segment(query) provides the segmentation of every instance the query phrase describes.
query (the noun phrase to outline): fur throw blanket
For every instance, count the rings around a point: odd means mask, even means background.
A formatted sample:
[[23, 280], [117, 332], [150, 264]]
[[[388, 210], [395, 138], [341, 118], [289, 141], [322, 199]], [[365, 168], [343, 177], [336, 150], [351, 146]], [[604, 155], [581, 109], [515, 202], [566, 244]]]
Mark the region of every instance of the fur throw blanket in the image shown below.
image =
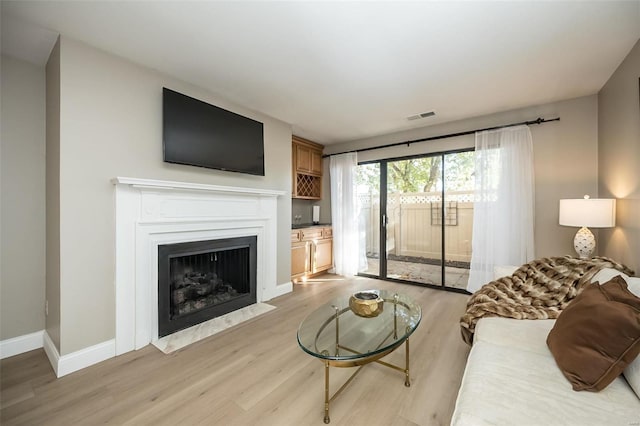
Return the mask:
[[485, 285], [472, 295], [467, 304], [467, 309], [460, 321], [463, 340], [471, 346], [476, 324], [480, 318], [496, 316], [519, 319], [555, 319], [571, 300], [577, 296], [596, 273], [603, 268], [614, 268], [628, 275], [634, 275], [632, 271], [625, 266], [605, 257], [596, 257], [586, 260], [566, 256], [562, 257], [541, 258], [523, 265], [510, 276], [500, 278]]

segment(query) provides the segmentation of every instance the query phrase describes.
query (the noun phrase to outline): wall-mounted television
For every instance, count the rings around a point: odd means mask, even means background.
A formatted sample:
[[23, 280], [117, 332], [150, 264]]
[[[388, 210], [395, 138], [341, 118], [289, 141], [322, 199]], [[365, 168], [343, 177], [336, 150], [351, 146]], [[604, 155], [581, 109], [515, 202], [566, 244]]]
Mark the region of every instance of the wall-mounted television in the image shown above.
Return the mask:
[[196, 166], [214, 169], [264, 176], [264, 156], [263, 123], [248, 118], [163, 87], [163, 158], [165, 162]]

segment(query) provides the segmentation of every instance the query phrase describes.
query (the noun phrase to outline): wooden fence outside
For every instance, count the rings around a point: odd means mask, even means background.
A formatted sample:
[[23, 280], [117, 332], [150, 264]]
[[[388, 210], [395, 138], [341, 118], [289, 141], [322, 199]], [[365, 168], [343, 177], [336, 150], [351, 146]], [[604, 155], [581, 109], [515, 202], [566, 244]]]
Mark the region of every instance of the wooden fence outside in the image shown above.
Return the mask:
[[[431, 192], [427, 193], [415, 193], [389, 194], [387, 202], [389, 215], [389, 222], [387, 228], [387, 253], [399, 257], [406, 256], [440, 260], [442, 247], [442, 201], [440, 192]], [[473, 193], [468, 191], [451, 191], [446, 193], [444, 224], [445, 222], [445, 261], [471, 262], [471, 242], [473, 218]], [[368, 194], [359, 194], [360, 210], [360, 230], [365, 233], [367, 254], [373, 256], [379, 256], [379, 218], [380, 208], [379, 199]]]

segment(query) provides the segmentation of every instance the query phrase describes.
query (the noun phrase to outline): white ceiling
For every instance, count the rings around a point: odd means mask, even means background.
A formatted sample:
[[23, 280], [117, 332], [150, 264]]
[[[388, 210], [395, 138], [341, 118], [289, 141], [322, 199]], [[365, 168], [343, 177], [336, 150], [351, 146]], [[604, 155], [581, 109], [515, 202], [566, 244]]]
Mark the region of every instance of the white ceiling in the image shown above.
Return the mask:
[[[597, 93], [640, 37], [640, 1], [504, 2], [184, 2], [155, 1], [133, 2], [94, 1], [90, 2], [30, 1], [2, 1], [2, 52], [44, 65], [58, 32], [207, 89], [237, 103], [292, 124], [294, 133], [325, 144], [347, 141], [412, 128]], [[434, 110], [437, 116], [408, 122], [407, 116]]]

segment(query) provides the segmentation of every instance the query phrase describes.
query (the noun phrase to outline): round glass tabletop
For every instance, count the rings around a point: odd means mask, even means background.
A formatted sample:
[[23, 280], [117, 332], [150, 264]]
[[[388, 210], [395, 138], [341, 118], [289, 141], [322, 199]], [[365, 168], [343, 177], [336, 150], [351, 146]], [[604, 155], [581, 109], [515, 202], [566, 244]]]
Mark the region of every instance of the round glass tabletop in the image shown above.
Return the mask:
[[369, 357], [387, 351], [404, 343], [421, 322], [421, 307], [405, 294], [383, 290], [367, 290], [359, 293], [375, 293], [383, 301], [371, 317], [358, 315], [350, 307], [350, 295], [341, 296], [320, 307], [308, 315], [302, 322], [298, 330], [298, 343], [304, 351], [311, 355], [325, 360], [344, 361]]

